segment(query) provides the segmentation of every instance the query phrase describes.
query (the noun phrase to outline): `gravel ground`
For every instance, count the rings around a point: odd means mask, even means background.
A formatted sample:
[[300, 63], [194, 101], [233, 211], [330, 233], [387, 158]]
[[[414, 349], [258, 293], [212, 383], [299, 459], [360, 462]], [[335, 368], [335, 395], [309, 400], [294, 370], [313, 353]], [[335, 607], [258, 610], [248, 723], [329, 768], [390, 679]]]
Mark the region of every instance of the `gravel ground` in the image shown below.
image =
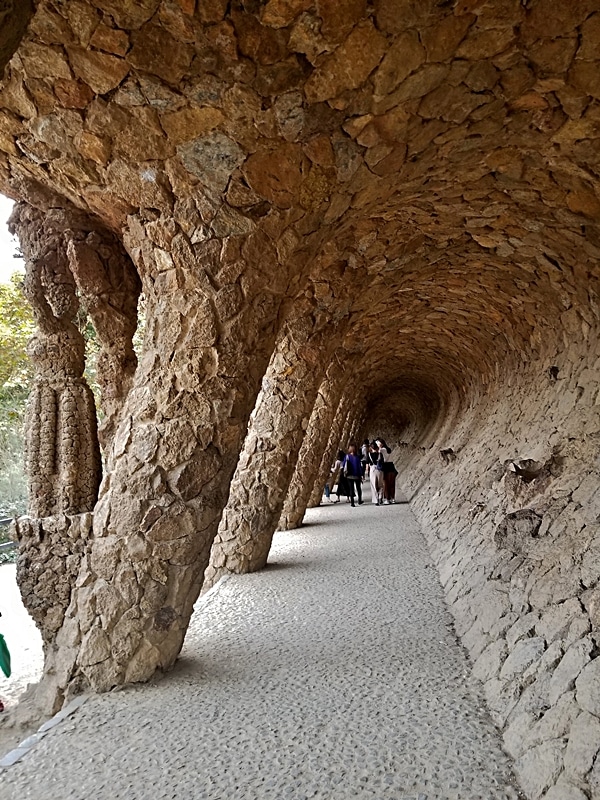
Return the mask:
[[353, 509], [344, 503], [311, 511], [302, 530], [277, 534], [268, 569], [254, 575], [233, 577], [206, 596], [192, 622], [180, 660], [168, 676], [156, 682], [92, 698], [73, 716], [53, 730], [21, 762], [0, 774], [1, 800], [88, 800], [137, 800], [173, 798], [180, 800], [302, 800], [309, 797], [330, 800], [514, 800], [518, 797], [507, 758], [470, 678], [467, 658], [454, 636], [437, 577], [415, 518], [405, 505], [378, 507], [369, 504]]
[[0, 631], [4, 636], [11, 652], [12, 676], [7, 679], [0, 671], [0, 698], [8, 709], [16, 704], [19, 697], [29, 684], [38, 681], [41, 675], [43, 664], [42, 641], [41, 636], [35, 624], [24, 608], [16, 581], [16, 564], [0, 565]]

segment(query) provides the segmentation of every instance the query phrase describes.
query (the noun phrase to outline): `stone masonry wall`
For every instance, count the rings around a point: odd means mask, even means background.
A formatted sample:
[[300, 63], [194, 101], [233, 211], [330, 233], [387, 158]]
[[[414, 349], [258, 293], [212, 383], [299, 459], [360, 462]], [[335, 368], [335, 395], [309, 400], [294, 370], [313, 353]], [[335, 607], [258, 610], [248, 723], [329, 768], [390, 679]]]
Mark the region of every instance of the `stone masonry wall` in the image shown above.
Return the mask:
[[517, 776], [529, 800], [580, 800], [600, 798], [600, 471], [600, 349], [596, 331], [571, 310], [562, 314], [563, 331], [554, 358], [548, 356], [503, 378], [481, 401], [466, 411], [450, 436], [425, 452], [398, 447], [393, 456], [402, 470], [399, 480], [424, 528], [455, 620], [456, 630], [473, 660], [475, 677], [482, 681], [491, 716], [502, 731], [506, 748], [515, 759]]

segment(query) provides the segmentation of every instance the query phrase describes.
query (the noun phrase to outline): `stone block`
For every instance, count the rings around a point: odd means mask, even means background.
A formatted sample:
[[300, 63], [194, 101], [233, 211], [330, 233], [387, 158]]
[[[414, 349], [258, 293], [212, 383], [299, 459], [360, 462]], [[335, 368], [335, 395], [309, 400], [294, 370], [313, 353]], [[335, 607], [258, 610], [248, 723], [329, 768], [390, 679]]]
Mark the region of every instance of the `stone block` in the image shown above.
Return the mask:
[[565, 782], [561, 778], [561, 781], [549, 789], [549, 790], [544, 796], [544, 800], [588, 800], [588, 796], [581, 789], [574, 785]]
[[534, 637], [521, 640], [517, 642], [509, 654], [500, 671], [500, 678], [506, 680], [511, 680], [522, 675], [529, 666], [540, 658], [546, 649], [546, 645], [544, 639], [540, 637]]
[[551, 704], [554, 704], [563, 693], [573, 688], [576, 680], [586, 665], [590, 660], [591, 653], [593, 650], [593, 642], [589, 637], [579, 641], [574, 644], [567, 650], [554, 672], [550, 681], [549, 690], [549, 699]]
[[538, 800], [555, 783], [563, 768], [563, 757], [565, 746], [563, 739], [551, 740], [529, 750], [515, 762], [515, 769], [519, 782], [529, 800]]
[[586, 665], [577, 679], [575, 684], [576, 690], [576, 698], [579, 705], [584, 709], [597, 717], [600, 717], [600, 657], [596, 657], [595, 659]]
[[504, 639], [498, 639], [487, 646], [475, 662], [473, 668], [473, 675], [483, 683], [498, 676], [501, 666], [505, 662], [508, 652], [506, 643]]
[[593, 767], [594, 761], [600, 749], [600, 719], [584, 710], [576, 719], [571, 727], [567, 747], [564, 758], [565, 774], [575, 780], [583, 780]]

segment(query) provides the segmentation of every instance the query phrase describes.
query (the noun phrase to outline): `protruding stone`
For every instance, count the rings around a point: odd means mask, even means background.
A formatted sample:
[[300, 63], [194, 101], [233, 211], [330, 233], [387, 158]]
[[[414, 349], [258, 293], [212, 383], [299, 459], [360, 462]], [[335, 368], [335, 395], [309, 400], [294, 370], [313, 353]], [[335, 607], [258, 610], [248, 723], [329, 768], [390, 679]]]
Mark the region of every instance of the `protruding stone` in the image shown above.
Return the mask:
[[315, 71], [305, 85], [305, 93], [309, 104], [334, 98], [346, 90], [358, 88], [367, 78], [380, 61], [385, 51], [385, 39], [374, 27], [371, 23], [366, 22], [357, 26], [348, 37]]

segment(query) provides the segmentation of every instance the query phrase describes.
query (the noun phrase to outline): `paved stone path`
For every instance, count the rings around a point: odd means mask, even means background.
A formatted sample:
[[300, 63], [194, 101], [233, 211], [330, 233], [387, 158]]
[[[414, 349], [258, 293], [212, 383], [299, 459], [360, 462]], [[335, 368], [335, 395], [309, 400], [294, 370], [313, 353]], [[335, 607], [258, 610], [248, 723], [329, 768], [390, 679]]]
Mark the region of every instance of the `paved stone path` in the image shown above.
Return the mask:
[[90, 699], [78, 712], [48, 734], [21, 762], [0, 774], [1, 800], [67, 800], [137, 800], [173, 798], [180, 800], [302, 800], [313, 797], [322, 800], [513, 800], [518, 797], [498, 736], [470, 682], [466, 657], [455, 640], [438, 581], [417, 524], [407, 506], [375, 507], [338, 504], [309, 512], [309, 527], [276, 536], [270, 567], [259, 574], [230, 578], [209, 595], [195, 616], [178, 666], [164, 680]]
[[42, 642], [41, 636], [34, 622], [23, 606], [16, 580], [16, 566], [12, 564], [0, 565], [0, 631], [5, 637], [11, 653], [12, 676], [7, 679], [0, 671], [0, 698], [8, 709], [15, 705], [18, 699], [29, 683], [34, 683], [40, 679], [43, 665]]

